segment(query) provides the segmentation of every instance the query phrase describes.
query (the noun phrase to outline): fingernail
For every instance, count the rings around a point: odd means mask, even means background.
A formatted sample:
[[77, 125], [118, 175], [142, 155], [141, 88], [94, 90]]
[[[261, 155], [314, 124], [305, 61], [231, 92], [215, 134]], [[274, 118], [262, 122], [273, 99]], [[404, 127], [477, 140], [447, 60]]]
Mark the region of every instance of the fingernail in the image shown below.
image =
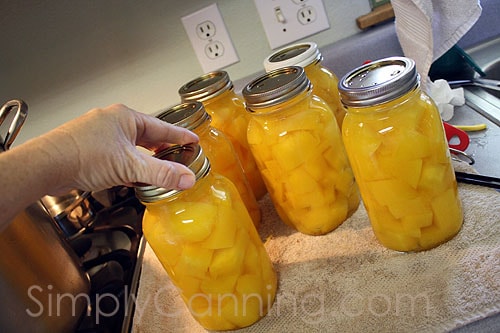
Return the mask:
[[179, 181], [178, 186], [181, 189], [186, 189], [190, 188], [194, 185], [195, 181], [194, 177], [193, 177], [189, 175], [182, 175]]

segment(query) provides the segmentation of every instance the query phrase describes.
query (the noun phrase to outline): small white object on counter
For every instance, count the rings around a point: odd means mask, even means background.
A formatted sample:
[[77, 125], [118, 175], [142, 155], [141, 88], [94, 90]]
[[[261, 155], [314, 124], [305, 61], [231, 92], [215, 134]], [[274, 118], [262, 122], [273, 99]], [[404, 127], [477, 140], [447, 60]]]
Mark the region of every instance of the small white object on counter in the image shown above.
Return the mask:
[[458, 88], [452, 89], [449, 85], [447, 81], [442, 79], [439, 79], [432, 82], [429, 80], [427, 84], [427, 92], [437, 105], [439, 112], [443, 121], [448, 121], [453, 117], [454, 111], [454, 106], [460, 106], [465, 104], [465, 100], [463, 88]]

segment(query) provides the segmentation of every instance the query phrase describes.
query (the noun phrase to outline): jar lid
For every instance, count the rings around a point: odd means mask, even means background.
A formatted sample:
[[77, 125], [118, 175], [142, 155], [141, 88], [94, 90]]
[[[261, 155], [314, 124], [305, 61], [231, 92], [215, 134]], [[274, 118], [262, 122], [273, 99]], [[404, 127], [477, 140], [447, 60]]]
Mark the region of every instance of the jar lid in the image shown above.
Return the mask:
[[308, 42], [304, 43], [300, 43], [285, 47], [269, 55], [264, 61], [264, 67], [267, 73], [275, 69], [290, 66], [298, 66], [305, 67], [314, 62], [322, 59], [321, 53], [319, 51], [317, 44], [313, 42]]
[[341, 100], [345, 105], [352, 106], [369, 106], [387, 102], [395, 99], [418, 86], [419, 82], [419, 76], [416, 70], [415, 62], [412, 59], [404, 57], [390, 57], [375, 61], [359, 67], [346, 74], [339, 82], [339, 91]]
[[304, 91], [310, 88], [311, 84], [305, 73], [303, 68], [298, 66], [290, 66], [277, 69], [263, 75], [255, 79], [244, 87], [242, 94], [248, 108], [262, 108], [276, 105], [290, 99]]
[[202, 103], [198, 101], [193, 101], [179, 104], [162, 111], [156, 116], [156, 118], [177, 126], [186, 128], [190, 130], [194, 130], [196, 128], [201, 124], [206, 121], [210, 121], [211, 117], [206, 111]]
[[214, 71], [201, 76], [183, 85], [178, 91], [180, 96], [183, 101], [192, 101], [197, 100], [202, 102], [206, 100], [222, 94], [224, 92], [233, 88], [233, 84], [229, 77], [228, 73], [224, 71]]
[[[197, 181], [207, 175], [210, 170], [210, 164], [208, 159], [205, 155], [200, 145], [193, 143], [194, 144], [180, 145], [176, 145], [160, 151], [152, 156], [162, 160], [164, 160], [179, 163], [188, 167], [195, 175]], [[135, 194], [140, 201], [148, 203], [155, 202], [180, 193], [183, 190], [170, 189], [149, 185], [142, 184], [135, 187]]]

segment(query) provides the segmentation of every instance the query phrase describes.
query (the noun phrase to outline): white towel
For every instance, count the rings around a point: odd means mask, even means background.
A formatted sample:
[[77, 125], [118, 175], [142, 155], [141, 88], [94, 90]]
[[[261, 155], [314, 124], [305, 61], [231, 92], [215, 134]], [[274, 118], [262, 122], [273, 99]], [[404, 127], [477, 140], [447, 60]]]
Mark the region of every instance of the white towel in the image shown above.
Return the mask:
[[405, 56], [415, 60], [417, 69], [421, 76], [421, 81], [425, 89], [428, 76], [428, 72], [433, 61], [437, 59], [458, 42], [463, 35], [473, 26], [479, 17], [482, 9], [479, 0], [391, 0], [395, 15], [396, 32]]
[[[295, 231], [281, 221], [268, 195], [259, 201], [262, 212], [262, 220], [258, 230], [279, 276], [279, 285], [275, 302], [267, 315], [251, 327], [225, 332], [248, 333], [285, 332], [290, 333], [315, 332], [400, 332], [417, 333], [446, 332], [500, 312], [500, 194], [495, 190], [480, 186], [460, 183], [458, 189], [463, 204], [464, 220], [462, 229], [453, 239], [431, 250], [413, 253], [404, 253], [384, 248], [375, 238], [365, 209], [362, 203], [354, 214], [333, 232], [322, 236], [308, 236]], [[135, 306], [132, 333], [209, 333], [194, 320], [153, 251], [148, 245], [145, 250], [137, 296], [130, 304]], [[456, 171], [476, 172], [467, 163], [453, 161]]]

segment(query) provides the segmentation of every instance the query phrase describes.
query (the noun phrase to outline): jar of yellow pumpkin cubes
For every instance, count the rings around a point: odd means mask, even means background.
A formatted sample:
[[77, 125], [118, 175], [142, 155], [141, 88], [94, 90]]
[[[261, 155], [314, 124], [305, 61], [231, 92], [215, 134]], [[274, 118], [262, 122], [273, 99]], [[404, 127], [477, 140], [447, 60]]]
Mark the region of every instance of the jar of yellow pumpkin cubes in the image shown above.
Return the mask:
[[201, 102], [193, 101], [195, 102], [180, 103], [160, 112], [156, 117], [171, 124], [189, 129], [198, 135], [200, 139], [200, 144], [211, 162], [212, 167], [214, 171], [228, 178], [236, 187], [256, 227], [260, 225], [261, 215], [259, 206], [248, 180], [245, 175], [240, 161], [237, 156], [233, 145], [226, 135], [219, 130], [211, 126], [211, 118]]
[[256, 322], [268, 312], [274, 300], [277, 286], [277, 277], [269, 257], [235, 186], [226, 178], [210, 171], [209, 161], [198, 144], [192, 144], [181, 146], [173, 146], [155, 154], [157, 158], [184, 164], [196, 174], [196, 184], [189, 190], [175, 190], [146, 185], [135, 187], [137, 198], [146, 206], [142, 226], [145, 237], [175, 286], [179, 289], [180, 295], [190, 313], [206, 330], [231, 330], [249, 326]]
[[346, 112], [341, 103], [338, 91], [338, 78], [333, 72], [322, 64], [323, 58], [316, 43], [312, 42], [306, 42], [287, 46], [274, 52], [264, 60], [264, 67], [267, 72], [280, 68], [290, 66], [300, 66], [304, 68], [306, 74], [313, 86], [313, 93], [323, 99], [329, 106], [336, 118], [340, 129]]
[[212, 126], [223, 132], [232, 143], [236, 153], [241, 162], [242, 167], [252, 190], [257, 200], [262, 198], [268, 192], [266, 188], [248, 144], [246, 135], [248, 124], [248, 115], [245, 110], [243, 100], [235, 93], [233, 84], [229, 77], [228, 73], [224, 71], [214, 71], [201, 76], [183, 85], [178, 91], [183, 102], [199, 101], [202, 102], [206, 111], [212, 118]]
[[278, 214], [283, 221], [303, 233], [311, 235], [320, 235], [328, 233], [337, 227], [355, 211], [359, 204], [359, 192], [341, 140], [341, 134], [334, 116], [326, 103], [318, 97], [312, 94], [312, 87], [302, 67], [293, 66], [274, 70], [252, 81], [243, 89], [242, 93], [247, 105], [247, 110], [252, 116], [249, 122], [247, 137], [251, 150], [256, 160]]
[[416, 251], [430, 249], [454, 237], [462, 227], [463, 215], [455, 177], [440, 115], [434, 103], [421, 89], [414, 61], [404, 57], [391, 57], [367, 64], [351, 71], [340, 80], [339, 87], [340, 94], [347, 111], [343, 126], [343, 140], [375, 234], [381, 244], [388, 248], [400, 251]]

